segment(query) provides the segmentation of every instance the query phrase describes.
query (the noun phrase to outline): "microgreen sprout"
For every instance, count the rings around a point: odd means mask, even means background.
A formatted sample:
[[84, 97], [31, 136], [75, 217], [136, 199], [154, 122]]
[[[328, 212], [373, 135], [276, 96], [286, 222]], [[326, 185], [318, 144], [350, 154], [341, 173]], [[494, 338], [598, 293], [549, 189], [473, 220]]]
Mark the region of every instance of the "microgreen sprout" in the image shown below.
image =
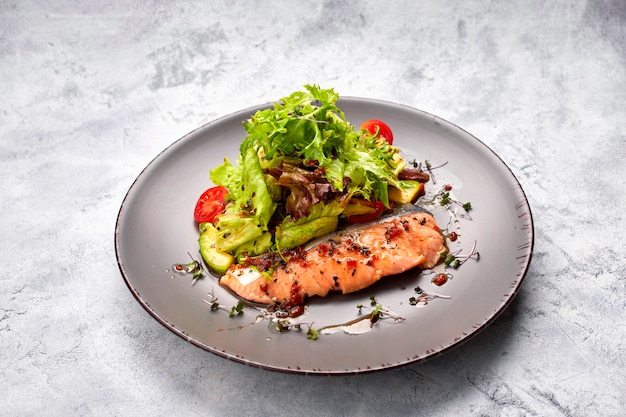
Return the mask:
[[[371, 305], [372, 311], [368, 314], [372, 323], [376, 323], [380, 318], [387, 317], [395, 319], [397, 321], [404, 321], [405, 317], [399, 315], [389, 310], [383, 308], [382, 304], [377, 304], [375, 303]], [[359, 311], [360, 315], [364, 309], [370, 308], [362, 304], [358, 304], [357, 307]]]
[[239, 300], [237, 304], [238, 305], [233, 306], [230, 311], [229, 316], [232, 317], [236, 315], [242, 314], [244, 309], [245, 305], [243, 301]]
[[280, 332], [285, 332], [291, 330], [292, 328], [299, 331], [302, 330], [302, 326], [307, 326], [307, 331], [306, 333], [307, 339], [313, 340], [317, 340], [319, 335], [318, 330], [314, 329], [313, 326], [316, 322], [301, 322], [291, 323], [286, 319], [284, 320], [277, 320], [276, 325], [276, 329]]
[[370, 302], [371, 306], [375, 306], [377, 303], [375, 295], [371, 294], [373, 295], [370, 295]]
[[311, 327], [309, 327], [309, 328], [307, 331], [307, 339], [313, 340], [317, 340], [318, 338], [319, 332], [315, 329]]
[[431, 177], [433, 184], [436, 184], [436, 178], [433, 172], [433, 170], [440, 168], [444, 166], [448, 163], [447, 161], [442, 164], [438, 166], [434, 167], [431, 165], [430, 161], [426, 160], [425, 162], [426, 168], [428, 172]]
[[218, 302], [218, 298], [214, 294], [213, 289], [208, 295], [210, 299], [204, 299], [203, 302], [209, 305], [212, 312], [213, 311], [222, 310], [228, 312], [230, 317], [233, 317], [244, 313], [243, 312], [245, 307], [245, 303], [243, 301], [239, 300], [237, 304], [233, 306], [223, 306]]
[[480, 258], [480, 253], [476, 249], [476, 242], [475, 240], [473, 246], [470, 251], [469, 255], [460, 255], [460, 251], [455, 252], [450, 254], [445, 258], [444, 263], [447, 267], [458, 268], [470, 259], [475, 259], [477, 262]]
[[429, 160], [425, 160], [423, 163], [418, 161], [414, 159], [414, 160], [409, 163], [413, 166], [413, 168], [417, 169], [421, 171], [427, 171], [431, 178], [433, 184], [436, 184], [436, 178], [433, 171], [444, 166], [448, 163], [447, 161], [437, 166], [433, 166]]
[[371, 315], [370, 319], [372, 323], [375, 323], [380, 319], [381, 315], [382, 305], [377, 305], [373, 310], [371, 313]]
[[[370, 302], [370, 306], [375, 307], [377, 304], [376, 296], [373, 294], [369, 296]], [[357, 307], [359, 310], [359, 314], [364, 306], [362, 305], [364, 304], [358, 304]]]
[[428, 292], [424, 291], [421, 287], [417, 286], [414, 290], [416, 295], [409, 298], [409, 303], [414, 306], [420, 304], [426, 305], [430, 301], [437, 298], [450, 299], [450, 296], [440, 294], [432, 292]]
[[191, 274], [193, 279], [191, 285], [194, 286], [198, 279], [202, 278], [204, 275], [204, 270], [201, 263], [193, 258], [193, 256], [188, 252], [187, 252], [190, 258], [191, 258], [191, 262], [186, 264], [175, 264], [172, 266], [172, 270], [177, 273], [181, 275]]
[[452, 189], [452, 185], [444, 185], [437, 195], [435, 196], [439, 198], [439, 204], [442, 206], [448, 207], [451, 205], [455, 205], [461, 207], [465, 212], [467, 217], [471, 220], [471, 216], [469, 215], [469, 211], [473, 209], [470, 201], [463, 203], [457, 200], [452, 197], [450, 192]]

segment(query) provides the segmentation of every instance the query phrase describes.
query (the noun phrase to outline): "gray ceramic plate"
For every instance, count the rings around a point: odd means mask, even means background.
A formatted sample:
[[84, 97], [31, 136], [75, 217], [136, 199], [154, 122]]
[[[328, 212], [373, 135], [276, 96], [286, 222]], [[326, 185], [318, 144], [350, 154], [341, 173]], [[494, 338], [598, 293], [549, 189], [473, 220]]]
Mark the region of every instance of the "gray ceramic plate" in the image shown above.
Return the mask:
[[[448, 163], [435, 171], [434, 181], [429, 182], [427, 200], [432, 199], [444, 184], [452, 184], [454, 199], [472, 204], [471, 219], [458, 209], [449, 223], [451, 213], [436, 203], [429, 206], [442, 226], [458, 232], [460, 238], [451, 244], [451, 250], [469, 255], [475, 243], [481, 260], [471, 259], [457, 269], [448, 269], [452, 279], [439, 288], [431, 283], [432, 274], [412, 272], [389, 278], [362, 292], [345, 296], [337, 295], [310, 301], [308, 311], [301, 320], [314, 323], [313, 328], [344, 324], [359, 317], [358, 304], [369, 305], [371, 295], [388, 310], [405, 319], [400, 321], [387, 318], [376, 323], [370, 331], [356, 335], [340, 331], [320, 335], [316, 341], [307, 339], [305, 330], [279, 333], [262, 311], [247, 307], [241, 315], [230, 317], [226, 311], [211, 311], [205, 301], [212, 292], [226, 308], [238, 301], [218, 285], [211, 275], [191, 286], [191, 277], [172, 273], [172, 264], [189, 262], [189, 254], [198, 259], [198, 233], [192, 214], [197, 197], [210, 185], [209, 170], [222, 162], [225, 156], [236, 162], [239, 144], [245, 133], [241, 123], [262, 106], [244, 110], [205, 125], [172, 144], [149, 164], [132, 185], [120, 209], [115, 234], [117, 260], [127, 286], [138, 301], [152, 316], [174, 333], [208, 351], [242, 363], [279, 371], [314, 374], [345, 374], [375, 371], [422, 361], [460, 344], [492, 322], [510, 302], [520, 287], [531, 258], [534, 237], [531, 212], [523, 191], [512, 173], [497, 155], [477, 139], [458, 127], [428, 113], [404, 106], [370, 99], [342, 98], [339, 103], [349, 121], [358, 127], [365, 119], [383, 119], [393, 128], [396, 145], [409, 152], [407, 157], [436, 166]], [[418, 295], [414, 289], [418, 286], [426, 293], [434, 292], [450, 298], [435, 298], [427, 304], [412, 305], [409, 299]]]

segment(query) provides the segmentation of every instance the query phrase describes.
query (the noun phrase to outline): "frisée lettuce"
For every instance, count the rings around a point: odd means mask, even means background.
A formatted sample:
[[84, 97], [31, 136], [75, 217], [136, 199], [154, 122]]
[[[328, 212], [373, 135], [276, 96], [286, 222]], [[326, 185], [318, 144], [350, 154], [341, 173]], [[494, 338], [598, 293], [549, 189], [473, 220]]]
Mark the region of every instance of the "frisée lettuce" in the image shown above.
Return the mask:
[[337, 106], [338, 94], [332, 89], [322, 89], [315, 85], [305, 85], [305, 90], [292, 93], [269, 108], [257, 111], [250, 119], [243, 122], [246, 134], [240, 145], [238, 161], [234, 164], [226, 158], [222, 164], [211, 170], [210, 177], [213, 183], [228, 189], [224, 212], [217, 216], [214, 223], [217, 234], [215, 245], [217, 250], [236, 255], [256, 256], [265, 252], [294, 248], [314, 238], [335, 230], [344, 212], [353, 199], [380, 201], [389, 209], [389, 187], [404, 188], [403, 181], [398, 179], [398, 174], [406, 165], [395, 147], [375, 135], [357, 130], [345, 118], [343, 111]]

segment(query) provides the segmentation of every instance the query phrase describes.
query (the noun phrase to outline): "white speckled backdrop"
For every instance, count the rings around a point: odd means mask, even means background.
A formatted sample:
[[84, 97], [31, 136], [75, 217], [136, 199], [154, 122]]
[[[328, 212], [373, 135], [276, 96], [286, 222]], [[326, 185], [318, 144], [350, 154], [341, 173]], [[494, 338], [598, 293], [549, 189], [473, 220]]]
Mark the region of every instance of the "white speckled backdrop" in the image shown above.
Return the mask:
[[[623, 180], [626, 151], [626, 3], [620, 0], [588, 1], [345, 1], [199, 2], [173, 1], [49, 2], [0, 0], [0, 249], [4, 270], [0, 281], [0, 415], [124, 416], [129, 415], [337, 416], [472, 415], [505, 416], [617, 416], [626, 413], [626, 280], [623, 208], [626, 204]], [[231, 362], [197, 348], [168, 331], [145, 312], [126, 288], [116, 264], [113, 235], [117, 213], [126, 192], [145, 165], [171, 142], [204, 123], [237, 110], [282, 97], [307, 82], [335, 88], [341, 95], [378, 98], [420, 108], [457, 124], [484, 141], [509, 165], [526, 192], [533, 212], [536, 231], [535, 252], [529, 273], [515, 301], [491, 326], [462, 346], [427, 362], [385, 372], [343, 377], [313, 377], [276, 373]]]

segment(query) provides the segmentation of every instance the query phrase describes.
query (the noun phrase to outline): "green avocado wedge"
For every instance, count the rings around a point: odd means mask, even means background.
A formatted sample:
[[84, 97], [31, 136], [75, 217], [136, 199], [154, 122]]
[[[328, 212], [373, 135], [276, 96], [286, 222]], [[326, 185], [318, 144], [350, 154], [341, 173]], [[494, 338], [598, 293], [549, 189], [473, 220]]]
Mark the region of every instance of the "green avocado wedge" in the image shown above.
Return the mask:
[[198, 241], [201, 255], [203, 259], [212, 272], [221, 275], [225, 273], [234, 261], [234, 257], [228, 253], [221, 251], [216, 248], [216, 241], [219, 233], [213, 224], [208, 222], [199, 224], [200, 234]]

